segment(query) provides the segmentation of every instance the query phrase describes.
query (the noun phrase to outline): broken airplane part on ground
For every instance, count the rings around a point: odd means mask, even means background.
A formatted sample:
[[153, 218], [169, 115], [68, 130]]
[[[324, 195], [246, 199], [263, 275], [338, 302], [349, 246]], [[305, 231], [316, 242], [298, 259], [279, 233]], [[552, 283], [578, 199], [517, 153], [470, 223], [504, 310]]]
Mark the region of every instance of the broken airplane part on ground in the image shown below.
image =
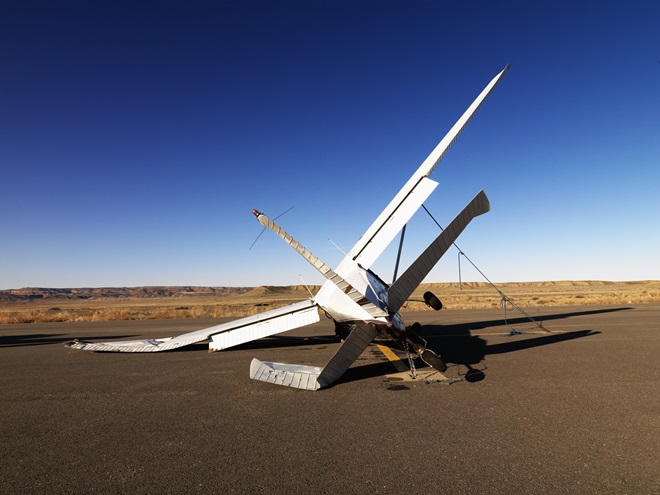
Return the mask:
[[[379, 333], [384, 333], [412, 349], [428, 364], [443, 372], [446, 366], [440, 357], [429, 350], [403, 322], [399, 310], [471, 220], [475, 217], [489, 211], [490, 205], [482, 190], [391, 286], [370, 270], [371, 266], [438, 185], [428, 177], [478, 109], [507, 71], [508, 65], [485, 88], [335, 269], [331, 269], [264, 214], [256, 210], [252, 212], [262, 225], [272, 230], [320, 272], [327, 280], [316, 295], [309, 300], [171, 338], [97, 343], [75, 340], [65, 344], [74, 349], [108, 352], [155, 352], [169, 350], [210, 339], [209, 349], [218, 351], [254, 340], [318, 322], [320, 309], [334, 320], [338, 335], [345, 337], [341, 346], [324, 367], [316, 367], [266, 362], [253, 359], [250, 368], [250, 377], [257, 380], [308, 390], [315, 390], [326, 387], [337, 381]], [[435, 309], [439, 309], [442, 303], [429, 292], [424, 299]]]

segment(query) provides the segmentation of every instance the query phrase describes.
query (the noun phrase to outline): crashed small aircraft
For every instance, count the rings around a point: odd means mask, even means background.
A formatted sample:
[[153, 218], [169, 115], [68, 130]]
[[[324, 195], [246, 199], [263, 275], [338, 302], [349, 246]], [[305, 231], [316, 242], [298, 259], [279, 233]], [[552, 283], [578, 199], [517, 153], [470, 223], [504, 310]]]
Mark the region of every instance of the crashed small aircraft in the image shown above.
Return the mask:
[[[155, 352], [169, 350], [210, 339], [209, 350], [217, 351], [320, 321], [319, 308], [335, 321], [336, 334], [344, 339], [342, 345], [323, 368], [252, 360], [250, 368], [250, 378], [301, 389], [314, 390], [327, 387], [337, 381], [379, 333], [387, 334], [415, 352], [428, 364], [442, 372], [447, 368], [441, 357], [426, 347], [424, 341], [415, 335], [413, 329], [404, 325], [399, 310], [472, 219], [490, 210], [490, 204], [482, 190], [411, 265], [402, 275], [389, 285], [371, 271], [370, 267], [439, 184], [428, 178], [472, 117], [508, 70], [507, 65], [485, 88], [335, 269], [331, 269], [263, 213], [252, 210], [260, 224], [273, 231], [321, 273], [327, 280], [315, 296], [308, 300], [230, 322], [169, 338], [131, 341], [97, 343], [75, 340], [65, 344], [74, 349], [107, 352]], [[429, 292], [424, 295], [425, 302], [438, 311], [442, 305], [436, 296]]]

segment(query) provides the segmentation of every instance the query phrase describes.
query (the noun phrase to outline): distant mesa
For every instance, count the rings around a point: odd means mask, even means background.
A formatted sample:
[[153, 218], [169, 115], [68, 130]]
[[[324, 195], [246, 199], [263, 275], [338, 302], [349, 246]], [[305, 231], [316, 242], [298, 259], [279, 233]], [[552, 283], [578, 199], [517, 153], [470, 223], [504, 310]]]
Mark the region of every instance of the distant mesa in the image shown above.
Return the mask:
[[[252, 296], [256, 297], [263, 296], [271, 296], [289, 294], [292, 292], [303, 292], [308, 293], [308, 289], [305, 285], [295, 285], [293, 286], [260, 286], [252, 289], [244, 294], [247, 296]], [[319, 286], [310, 286], [309, 290], [313, 292], [319, 289]]]
[[0, 290], [0, 302], [11, 302], [26, 301], [38, 299], [91, 299], [114, 298], [153, 298], [195, 296], [216, 296], [239, 295], [250, 291], [252, 287], [209, 287], [187, 286], [149, 286], [145, 287], [118, 287], [96, 288], [28, 288], [4, 290]]

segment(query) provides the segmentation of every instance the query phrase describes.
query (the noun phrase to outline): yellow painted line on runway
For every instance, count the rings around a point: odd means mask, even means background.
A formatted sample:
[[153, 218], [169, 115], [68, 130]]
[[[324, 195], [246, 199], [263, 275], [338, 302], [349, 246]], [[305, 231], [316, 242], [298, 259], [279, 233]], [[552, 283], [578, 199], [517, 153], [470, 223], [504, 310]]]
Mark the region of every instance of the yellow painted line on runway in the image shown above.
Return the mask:
[[426, 368], [417, 372], [417, 377], [413, 377], [410, 369], [406, 362], [400, 358], [387, 346], [376, 344], [378, 348], [393, 365], [397, 371], [397, 373], [385, 375], [388, 382], [408, 382], [421, 381], [425, 379], [431, 379], [442, 380], [446, 379], [445, 375], [432, 368]]
[[378, 348], [393, 365], [398, 372], [402, 372], [409, 371], [409, 368], [404, 361], [399, 358], [389, 347], [379, 344], [375, 344]]

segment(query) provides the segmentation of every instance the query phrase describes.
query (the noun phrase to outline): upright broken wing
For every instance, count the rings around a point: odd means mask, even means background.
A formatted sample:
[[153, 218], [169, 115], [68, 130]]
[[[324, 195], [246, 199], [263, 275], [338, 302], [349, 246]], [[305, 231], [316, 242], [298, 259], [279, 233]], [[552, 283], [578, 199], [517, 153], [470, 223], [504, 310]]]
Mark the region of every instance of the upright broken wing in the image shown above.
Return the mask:
[[[431, 153], [359, 240], [346, 257], [359, 263], [363, 268], [369, 268], [389, 244], [431, 193], [437, 184], [428, 178], [468, 123], [509, 69], [511, 65], [507, 65], [499, 74], [495, 76], [459, 119]], [[339, 266], [337, 271], [341, 274]]]
[[254, 340], [318, 322], [320, 319], [316, 304], [311, 299], [262, 313], [226, 323], [168, 338], [111, 342], [92, 342], [75, 340], [65, 343], [69, 348], [101, 352], [157, 352], [170, 350], [211, 339], [209, 350], [218, 351]]

